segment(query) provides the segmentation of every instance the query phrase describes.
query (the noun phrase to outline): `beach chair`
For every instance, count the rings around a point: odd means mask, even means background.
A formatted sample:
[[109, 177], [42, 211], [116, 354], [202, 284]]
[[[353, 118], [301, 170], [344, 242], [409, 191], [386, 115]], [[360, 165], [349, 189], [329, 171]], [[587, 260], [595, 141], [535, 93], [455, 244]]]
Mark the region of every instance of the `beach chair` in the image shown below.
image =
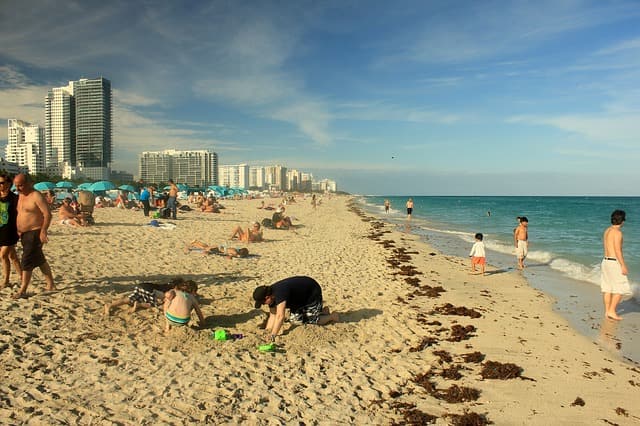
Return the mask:
[[82, 216], [84, 221], [89, 225], [94, 225], [93, 213], [95, 205], [95, 196], [92, 192], [83, 190], [78, 192], [77, 196], [78, 202], [80, 206], [80, 213]]

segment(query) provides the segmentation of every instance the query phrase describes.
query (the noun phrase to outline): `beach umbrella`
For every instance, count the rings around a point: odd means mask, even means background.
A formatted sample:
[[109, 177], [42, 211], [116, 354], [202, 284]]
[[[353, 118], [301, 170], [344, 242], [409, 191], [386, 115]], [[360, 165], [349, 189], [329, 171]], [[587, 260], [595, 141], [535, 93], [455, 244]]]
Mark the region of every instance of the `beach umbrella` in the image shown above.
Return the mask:
[[58, 181], [55, 186], [58, 188], [69, 189], [74, 188], [75, 185], [72, 182], [68, 181]]
[[124, 191], [135, 192], [136, 192], [136, 190], [132, 185], [124, 184], [120, 186], [117, 188]]
[[78, 185], [77, 189], [80, 190], [89, 190], [90, 188], [93, 183], [91, 182], [86, 182], [79, 185]]
[[94, 183], [90, 186], [89, 190], [93, 192], [98, 191], [106, 191], [116, 189], [116, 187], [112, 182], [106, 181], [99, 181]]
[[34, 185], [34, 189], [38, 190], [39, 191], [51, 190], [57, 187], [56, 186], [54, 183], [50, 182], [39, 182]]

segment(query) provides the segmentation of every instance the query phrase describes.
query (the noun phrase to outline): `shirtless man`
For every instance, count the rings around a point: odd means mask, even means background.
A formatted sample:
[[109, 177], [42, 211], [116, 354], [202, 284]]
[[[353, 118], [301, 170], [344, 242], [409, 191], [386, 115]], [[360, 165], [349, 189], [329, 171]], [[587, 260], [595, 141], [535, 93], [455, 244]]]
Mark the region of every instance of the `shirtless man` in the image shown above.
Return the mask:
[[520, 222], [519, 226], [515, 229], [514, 234], [514, 239], [516, 250], [516, 254], [518, 261], [518, 269], [525, 269], [524, 260], [528, 253], [528, 219], [525, 217], [519, 217]]
[[170, 187], [169, 190], [167, 202], [167, 209], [168, 207], [171, 214], [173, 220], [177, 219], [177, 197], [179, 190], [177, 186], [172, 179], [168, 179], [168, 183]]
[[79, 216], [75, 212], [71, 206], [71, 198], [65, 198], [58, 212], [59, 219], [61, 224], [76, 227], [83, 226], [82, 222]]
[[407, 218], [410, 222], [411, 219], [414, 205], [412, 198], [409, 198], [407, 202], [406, 203], [407, 214]]
[[615, 210], [611, 215], [611, 226], [605, 230], [603, 236], [604, 258], [601, 264], [601, 290], [603, 294], [603, 299], [606, 318], [619, 321], [623, 319], [616, 312], [616, 307], [623, 297], [631, 294], [630, 286], [627, 275], [628, 270], [624, 260], [622, 247], [623, 245], [623, 235], [621, 230], [626, 218], [625, 212], [621, 210]]
[[15, 299], [26, 297], [26, 292], [32, 276], [33, 269], [39, 267], [45, 278], [46, 284], [45, 291], [51, 291], [55, 290], [52, 271], [42, 251], [42, 245], [48, 242], [47, 231], [51, 222], [51, 214], [45, 199], [39, 191], [34, 190], [30, 175], [18, 174], [13, 181], [20, 194], [17, 207], [17, 228], [22, 242], [23, 250], [21, 263], [22, 269], [21, 286], [18, 292], [11, 297]]

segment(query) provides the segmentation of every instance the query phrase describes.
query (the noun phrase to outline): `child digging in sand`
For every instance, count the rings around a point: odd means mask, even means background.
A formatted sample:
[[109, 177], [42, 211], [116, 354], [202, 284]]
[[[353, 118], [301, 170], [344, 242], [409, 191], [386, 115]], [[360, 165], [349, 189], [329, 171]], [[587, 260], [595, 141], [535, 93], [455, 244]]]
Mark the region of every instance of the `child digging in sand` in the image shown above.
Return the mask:
[[191, 319], [191, 311], [195, 310], [199, 320], [199, 326], [203, 325], [205, 321], [196, 297], [197, 291], [197, 284], [192, 280], [188, 280], [177, 284], [174, 289], [167, 292], [164, 297], [165, 333], [169, 332], [172, 326], [183, 326], [188, 324]]
[[471, 273], [475, 275], [476, 269], [476, 265], [480, 265], [481, 273], [483, 276], [485, 273], [486, 258], [485, 249], [483, 241], [483, 233], [475, 233], [475, 242], [473, 246], [469, 255], [471, 258]]

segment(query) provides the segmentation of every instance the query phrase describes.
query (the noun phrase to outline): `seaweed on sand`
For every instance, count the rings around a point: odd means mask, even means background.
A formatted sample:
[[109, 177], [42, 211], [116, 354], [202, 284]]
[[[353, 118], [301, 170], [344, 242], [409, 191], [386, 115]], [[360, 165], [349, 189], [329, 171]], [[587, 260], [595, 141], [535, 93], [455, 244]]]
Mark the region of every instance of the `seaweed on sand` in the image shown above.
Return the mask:
[[501, 379], [503, 380], [517, 378], [521, 377], [521, 374], [523, 370], [522, 368], [512, 363], [501, 363], [493, 361], [486, 361], [481, 372], [481, 376], [485, 379]]

